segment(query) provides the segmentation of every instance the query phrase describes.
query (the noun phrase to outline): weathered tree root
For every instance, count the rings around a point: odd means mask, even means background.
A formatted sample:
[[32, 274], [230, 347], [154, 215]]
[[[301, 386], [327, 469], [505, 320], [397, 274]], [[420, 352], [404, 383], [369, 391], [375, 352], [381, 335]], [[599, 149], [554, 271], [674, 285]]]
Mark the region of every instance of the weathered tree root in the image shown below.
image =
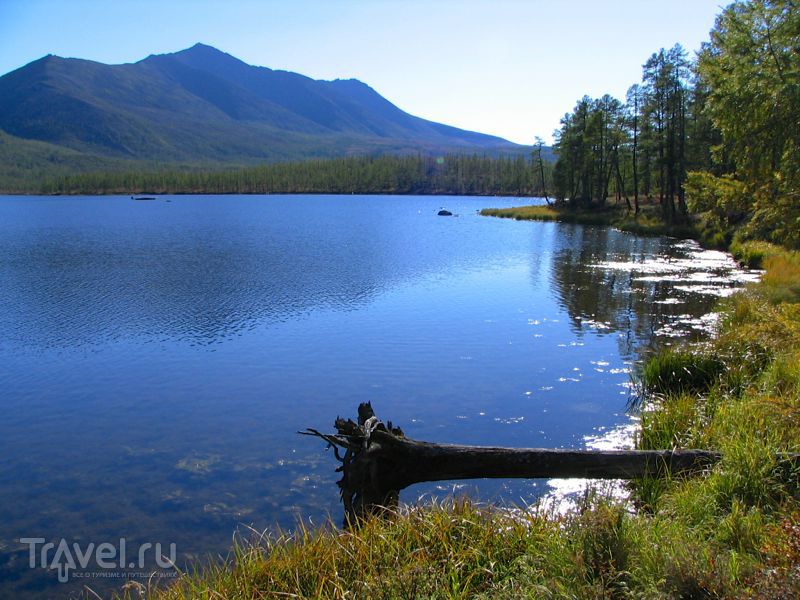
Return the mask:
[[434, 444], [407, 439], [400, 428], [381, 422], [375, 415], [370, 403], [361, 403], [358, 408], [358, 423], [337, 417], [335, 424], [337, 434], [324, 434], [314, 429], [308, 429], [300, 434], [322, 438], [333, 448], [335, 456], [343, 464], [336, 470], [343, 474], [338, 483], [345, 512], [344, 527], [356, 525], [359, 519], [396, 507], [401, 490], [415, 483], [457, 479], [490, 478], [573, 478], [628, 479], [667, 474], [698, 472], [707, 469], [721, 458], [718, 453], [704, 450], [600, 451], [560, 449], [523, 449]]

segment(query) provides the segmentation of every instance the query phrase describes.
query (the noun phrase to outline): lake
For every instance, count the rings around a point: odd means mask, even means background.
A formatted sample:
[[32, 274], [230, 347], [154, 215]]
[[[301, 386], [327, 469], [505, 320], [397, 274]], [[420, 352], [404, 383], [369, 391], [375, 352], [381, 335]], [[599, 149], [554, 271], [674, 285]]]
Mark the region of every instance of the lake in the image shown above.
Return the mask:
[[[320, 440], [296, 435], [307, 426], [330, 432], [336, 416], [355, 417], [358, 402], [371, 400], [378, 416], [401, 426], [409, 437], [433, 442], [530, 447], [616, 447], [629, 444], [636, 417], [627, 414], [633, 370], [651, 348], [707, 332], [714, 324], [714, 303], [757, 275], [739, 270], [727, 254], [702, 250], [693, 242], [664, 238], [645, 238], [609, 229], [480, 217], [477, 208], [531, 203], [531, 199], [505, 198], [361, 196], [175, 196], [136, 202], [127, 197], [6, 197], [0, 197], [0, 521], [0, 595], [60, 597], [85, 584], [102, 591], [122, 582], [94, 566], [72, 569], [69, 583], [59, 583], [57, 571], [29, 567], [29, 538], [80, 545], [125, 542], [132, 556], [145, 543], [175, 544], [178, 564], [228, 550], [234, 529], [290, 527], [299, 519], [341, 521], [334, 458]], [[557, 481], [458, 481], [415, 486], [400, 495], [405, 502], [456, 492], [495, 502], [528, 503], [565, 486]], [[438, 217], [441, 206], [458, 216]]]

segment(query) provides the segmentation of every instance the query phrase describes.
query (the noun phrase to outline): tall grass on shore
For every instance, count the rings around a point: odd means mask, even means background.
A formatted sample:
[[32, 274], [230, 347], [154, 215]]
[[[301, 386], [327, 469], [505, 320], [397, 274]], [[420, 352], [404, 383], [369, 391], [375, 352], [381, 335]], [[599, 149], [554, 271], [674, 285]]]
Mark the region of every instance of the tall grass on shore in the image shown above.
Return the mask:
[[[430, 598], [609, 598], [677, 596], [693, 597], [700, 590], [736, 588], [749, 558], [730, 548], [712, 551], [697, 538], [697, 530], [676, 526], [671, 519], [633, 515], [617, 500], [589, 493], [574, 512], [561, 516], [543, 511], [508, 512], [460, 500], [414, 509], [387, 519], [370, 519], [356, 532], [306, 528], [301, 525], [293, 533], [237, 545], [226, 563], [212, 563], [203, 570], [183, 575], [177, 583], [162, 590], [132, 583], [125, 592], [125, 598], [150, 597], [174, 600], [259, 598], [380, 599]], [[737, 542], [736, 548], [751, 547], [758, 535], [749, 531], [753, 524], [746, 519], [731, 525], [748, 531], [748, 540]]]
[[367, 520], [358, 531], [341, 531], [332, 526], [312, 529], [299, 524], [294, 532], [237, 545], [228, 560], [182, 576], [176, 584], [156, 590], [130, 583], [125, 598], [153, 597], [159, 599], [354, 598], [742, 598], [786, 599], [800, 597], [800, 477], [797, 461], [786, 458], [800, 449], [800, 256], [770, 248], [763, 260], [767, 270], [762, 282], [725, 301], [718, 334], [708, 342], [656, 355], [642, 372], [641, 431], [636, 442], [640, 448], [711, 448], [721, 453], [722, 460], [702, 476], [632, 481], [630, 502], [591, 492], [572, 511], [561, 515], [537, 506], [511, 511], [461, 500], [404, 510], [390, 518]]

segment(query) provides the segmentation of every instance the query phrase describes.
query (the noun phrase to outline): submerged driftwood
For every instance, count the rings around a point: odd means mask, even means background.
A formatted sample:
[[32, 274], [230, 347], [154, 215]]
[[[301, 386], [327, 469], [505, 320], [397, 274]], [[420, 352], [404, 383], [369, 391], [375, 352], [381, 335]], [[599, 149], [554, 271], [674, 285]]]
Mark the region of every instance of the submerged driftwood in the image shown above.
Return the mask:
[[382, 423], [375, 415], [370, 403], [362, 403], [358, 408], [358, 422], [336, 418], [336, 434], [324, 434], [314, 429], [308, 429], [302, 434], [315, 436], [327, 441], [342, 465], [336, 471], [343, 473], [339, 485], [345, 512], [345, 525], [356, 523], [358, 519], [396, 506], [400, 490], [416, 483], [456, 479], [489, 478], [569, 478], [628, 479], [672, 473], [698, 472], [720, 460], [719, 453], [704, 450], [644, 451], [623, 450], [615, 451], [601, 451], [554, 449], [523, 449], [434, 444], [407, 439], [398, 427]]

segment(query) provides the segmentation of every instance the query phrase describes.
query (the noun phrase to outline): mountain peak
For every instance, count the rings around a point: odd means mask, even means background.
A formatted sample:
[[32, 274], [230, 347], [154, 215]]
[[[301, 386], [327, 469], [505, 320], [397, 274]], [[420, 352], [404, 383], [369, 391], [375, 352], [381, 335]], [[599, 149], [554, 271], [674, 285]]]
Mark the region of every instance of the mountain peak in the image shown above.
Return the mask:
[[53, 65], [69, 60], [53, 54], [48, 54], [38, 59], [32, 61], [26, 65], [9, 72], [2, 77], [7, 77], [14, 78], [37, 75], [41, 76]]
[[159, 54], [153, 54], [139, 62], [159, 61], [165, 59], [173, 59], [193, 67], [204, 67], [210, 65], [224, 66], [233, 64], [240, 65], [245, 64], [239, 59], [212, 46], [199, 42], [188, 48], [174, 52]]
[[318, 81], [297, 73], [253, 66], [208, 44], [198, 43], [177, 52], [152, 55], [134, 64], [110, 65], [79, 59], [65, 59], [50, 55], [0, 78], [0, 129], [17, 137], [48, 142], [81, 151], [117, 157], [169, 161], [212, 161], [236, 163], [364, 152], [446, 152], [450, 151], [489, 152], [514, 151], [514, 146], [504, 140], [426, 121], [405, 113], [366, 84], [355, 79]]
[[228, 57], [235, 58], [230, 55], [212, 46], [199, 42], [188, 48], [174, 53], [176, 55], [217, 55], [230, 56]]
[[40, 58], [29, 63], [29, 65], [43, 64], [43, 65], [69, 60], [65, 58], [51, 53], [46, 55], [45, 55]]

